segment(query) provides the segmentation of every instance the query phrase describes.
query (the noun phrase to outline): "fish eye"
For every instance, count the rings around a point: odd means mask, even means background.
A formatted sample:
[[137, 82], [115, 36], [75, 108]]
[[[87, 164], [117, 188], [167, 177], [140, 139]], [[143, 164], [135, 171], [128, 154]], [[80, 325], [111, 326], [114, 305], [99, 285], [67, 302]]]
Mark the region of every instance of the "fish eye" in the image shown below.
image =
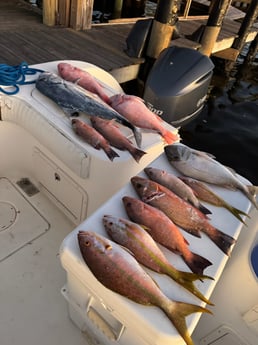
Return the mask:
[[90, 245], [90, 241], [85, 241], [85, 243], [84, 243], [86, 247], [89, 247]]

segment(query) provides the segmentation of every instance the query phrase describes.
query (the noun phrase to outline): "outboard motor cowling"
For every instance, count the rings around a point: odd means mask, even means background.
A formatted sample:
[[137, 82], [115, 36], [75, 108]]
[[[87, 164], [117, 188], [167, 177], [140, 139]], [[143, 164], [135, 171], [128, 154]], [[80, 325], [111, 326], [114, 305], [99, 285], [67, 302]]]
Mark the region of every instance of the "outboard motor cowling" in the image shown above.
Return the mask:
[[181, 47], [172, 46], [163, 50], [153, 66], [146, 81], [143, 97], [149, 109], [161, 117], [162, 119], [175, 127], [179, 127], [193, 120], [201, 111], [205, 103], [209, 85], [212, 77], [214, 66], [210, 58], [193, 49]]

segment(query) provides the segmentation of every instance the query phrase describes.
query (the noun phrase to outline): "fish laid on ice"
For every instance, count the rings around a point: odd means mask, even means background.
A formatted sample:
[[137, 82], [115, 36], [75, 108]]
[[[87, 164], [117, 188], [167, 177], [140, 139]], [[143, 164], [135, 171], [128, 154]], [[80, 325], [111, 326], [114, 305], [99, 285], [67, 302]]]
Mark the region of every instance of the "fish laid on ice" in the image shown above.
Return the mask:
[[187, 345], [193, 345], [193, 342], [187, 329], [185, 317], [196, 312], [206, 312], [211, 313], [208, 309], [195, 305], [171, 300], [163, 293], [156, 283], [130, 254], [119, 245], [93, 232], [85, 231], [78, 232], [78, 240], [81, 253], [87, 265], [95, 277], [107, 288], [122, 295], [139, 304], [150, 306], [155, 306], [161, 309], [167, 316], [184, 340]]
[[225, 254], [229, 255], [231, 247], [235, 242], [235, 239], [217, 229], [209, 223], [208, 219], [203, 213], [193, 206], [179, 197], [170, 190], [154, 181], [137, 176], [133, 176], [131, 181], [137, 193], [143, 201], [155, 207], [163, 212], [177, 225], [195, 236], [200, 237], [200, 231], [204, 232]]
[[130, 140], [125, 136], [124, 136], [119, 128], [114, 122], [114, 120], [107, 120], [97, 117], [91, 117], [90, 119], [92, 124], [95, 129], [105, 137], [112, 146], [120, 150], [128, 150], [129, 152], [135, 160], [137, 162], [139, 162], [141, 158], [146, 152], [143, 151], [134, 146]]
[[198, 198], [203, 201], [207, 202], [215, 206], [227, 208], [226, 209], [230, 212], [239, 220], [245, 224], [244, 220], [242, 219], [240, 215], [243, 215], [249, 217], [246, 213], [234, 207], [228, 203], [217, 194], [211, 190], [208, 186], [200, 181], [191, 178], [185, 177], [180, 177], [181, 180], [192, 188]]
[[170, 277], [201, 300], [211, 305], [213, 304], [197, 289], [193, 283], [195, 280], [207, 278], [211, 279], [210, 277], [187, 272], [179, 271], [172, 265], [168, 261], [153, 239], [143, 227], [138, 224], [126, 219], [116, 217], [109, 215], [103, 215], [103, 223], [106, 230], [111, 239], [121, 245], [127, 248], [131, 251], [138, 262], [158, 273], [165, 274]]
[[103, 88], [96, 78], [88, 72], [70, 64], [71, 63], [62, 62], [57, 65], [57, 66], [59, 74], [62, 78], [66, 80], [71, 82], [76, 83], [85, 89], [89, 91], [98, 95], [104, 102], [109, 103], [109, 96], [105, 93]]
[[103, 149], [106, 154], [112, 162], [115, 157], [119, 157], [119, 156], [111, 147], [109, 142], [97, 131], [92, 127], [81, 120], [79, 119], [72, 119], [72, 126], [76, 134], [83, 138], [87, 143], [93, 147], [98, 150]]
[[205, 214], [211, 214], [211, 213], [205, 206], [201, 204], [199, 200], [195, 195], [192, 189], [179, 178], [176, 176], [164, 170], [152, 167], [148, 167], [144, 169], [144, 171], [149, 178], [154, 181], [164, 186], [169, 189], [184, 200], [190, 203], [197, 208], [202, 212]]
[[36, 81], [36, 88], [43, 94], [48, 97], [61, 107], [66, 114], [72, 115], [81, 112], [91, 116], [96, 116], [107, 119], [115, 119], [116, 121], [129, 128], [133, 131], [137, 145], [140, 146], [142, 137], [140, 129], [131, 124], [131, 123], [102, 100], [96, 95], [70, 82], [66, 81], [56, 74], [49, 72], [42, 72]]
[[164, 127], [164, 121], [159, 117], [155, 114], [149, 110], [142, 99], [136, 96], [124, 94], [117, 94], [110, 97], [110, 104], [115, 110], [126, 118], [130, 122], [136, 126], [143, 129], [152, 130], [159, 133], [165, 140], [169, 145], [180, 139], [178, 135], [171, 132]]
[[212, 264], [209, 260], [197, 254], [190, 251], [188, 245], [189, 245], [187, 241], [183, 236], [178, 227], [161, 211], [156, 208], [151, 206], [136, 198], [126, 196], [122, 199], [128, 216], [132, 221], [144, 225], [148, 229], [149, 233], [155, 241], [164, 246], [175, 253], [180, 255], [191, 270], [196, 274], [203, 275], [204, 269]]
[[251, 202], [258, 210], [258, 205], [255, 199], [256, 187], [252, 185], [246, 185], [240, 181], [233, 171], [214, 159], [215, 157], [208, 153], [207, 153], [193, 149], [181, 143], [176, 143], [173, 145], [167, 145], [164, 150], [168, 160], [174, 168], [186, 176], [205, 182], [221, 186], [227, 188], [232, 188], [240, 190]]

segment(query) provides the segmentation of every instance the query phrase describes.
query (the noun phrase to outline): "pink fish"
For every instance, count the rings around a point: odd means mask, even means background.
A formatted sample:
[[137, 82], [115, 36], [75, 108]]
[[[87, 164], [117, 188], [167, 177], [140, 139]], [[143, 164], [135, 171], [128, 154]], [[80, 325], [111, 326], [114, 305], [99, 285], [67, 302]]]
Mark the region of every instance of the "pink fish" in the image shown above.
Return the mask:
[[132, 155], [136, 162], [139, 162], [141, 158], [146, 152], [143, 151], [134, 146], [130, 140], [125, 136], [124, 136], [119, 128], [115, 123], [113, 120], [109, 120], [103, 119], [99, 117], [91, 117], [91, 122], [94, 128], [100, 133], [108, 140], [111, 145], [120, 150], [128, 150], [131, 155]]
[[178, 134], [175, 134], [168, 130], [164, 126], [164, 121], [159, 117], [155, 114], [149, 110], [142, 99], [136, 96], [123, 94], [117, 94], [110, 97], [110, 105], [119, 113], [126, 118], [126, 119], [137, 127], [157, 132], [163, 137], [166, 142], [171, 144], [179, 140]]
[[200, 231], [204, 232], [226, 255], [230, 255], [231, 246], [235, 243], [235, 239], [214, 227], [208, 220], [207, 216], [205, 215], [199, 210], [175, 194], [170, 190], [156, 182], [139, 176], [133, 176], [131, 181], [137, 193], [143, 201], [162, 211], [170, 219], [177, 225], [193, 235], [200, 237]]
[[109, 96], [105, 93], [103, 88], [97, 80], [96, 78], [86, 71], [72, 65], [68, 63], [59, 63], [57, 67], [58, 67], [58, 71], [60, 76], [64, 79], [71, 82], [75, 82], [83, 88], [91, 92], [96, 94], [105, 102], [109, 104]]
[[87, 143], [96, 149], [99, 150], [102, 148], [107, 155], [112, 162], [114, 158], [119, 156], [111, 147], [108, 141], [99, 133], [92, 127], [86, 123], [81, 120], [77, 119], [72, 119], [72, 126], [76, 134], [77, 134], [83, 138]]
[[190, 269], [196, 274], [203, 275], [203, 270], [212, 264], [209, 260], [197, 254], [190, 251], [189, 244], [179, 229], [162, 211], [138, 199], [128, 196], [124, 196], [122, 199], [126, 211], [129, 218], [134, 222], [142, 225], [147, 228], [149, 233], [155, 241], [181, 256]]

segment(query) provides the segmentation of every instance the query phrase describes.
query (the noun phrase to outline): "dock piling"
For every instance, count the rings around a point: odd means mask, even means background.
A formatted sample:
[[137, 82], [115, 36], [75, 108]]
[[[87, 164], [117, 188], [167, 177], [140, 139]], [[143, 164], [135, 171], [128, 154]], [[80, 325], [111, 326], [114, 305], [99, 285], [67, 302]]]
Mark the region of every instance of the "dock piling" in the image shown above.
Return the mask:
[[175, 25], [176, 25], [178, 18], [177, 11], [178, 13], [178, 6], [179, 0], [161, 0], [158, 1], [156, 10], [151, 31], [150, 39], [147, 48], [147, 56], [151, 58], [156, 59], [159, 55], [161, 51], [169, 46]]
[[222, 26], [223, 20], [227, 12], [232, 0], [212, 0], [210, 6], [210, 12], [207, 23], [204, 30], [200, 43], [201, 43], [201, 48], [200, 46], [199, 51], [205, 55], [210, 56], [212, 52], [212, 50], [216, 41]]

